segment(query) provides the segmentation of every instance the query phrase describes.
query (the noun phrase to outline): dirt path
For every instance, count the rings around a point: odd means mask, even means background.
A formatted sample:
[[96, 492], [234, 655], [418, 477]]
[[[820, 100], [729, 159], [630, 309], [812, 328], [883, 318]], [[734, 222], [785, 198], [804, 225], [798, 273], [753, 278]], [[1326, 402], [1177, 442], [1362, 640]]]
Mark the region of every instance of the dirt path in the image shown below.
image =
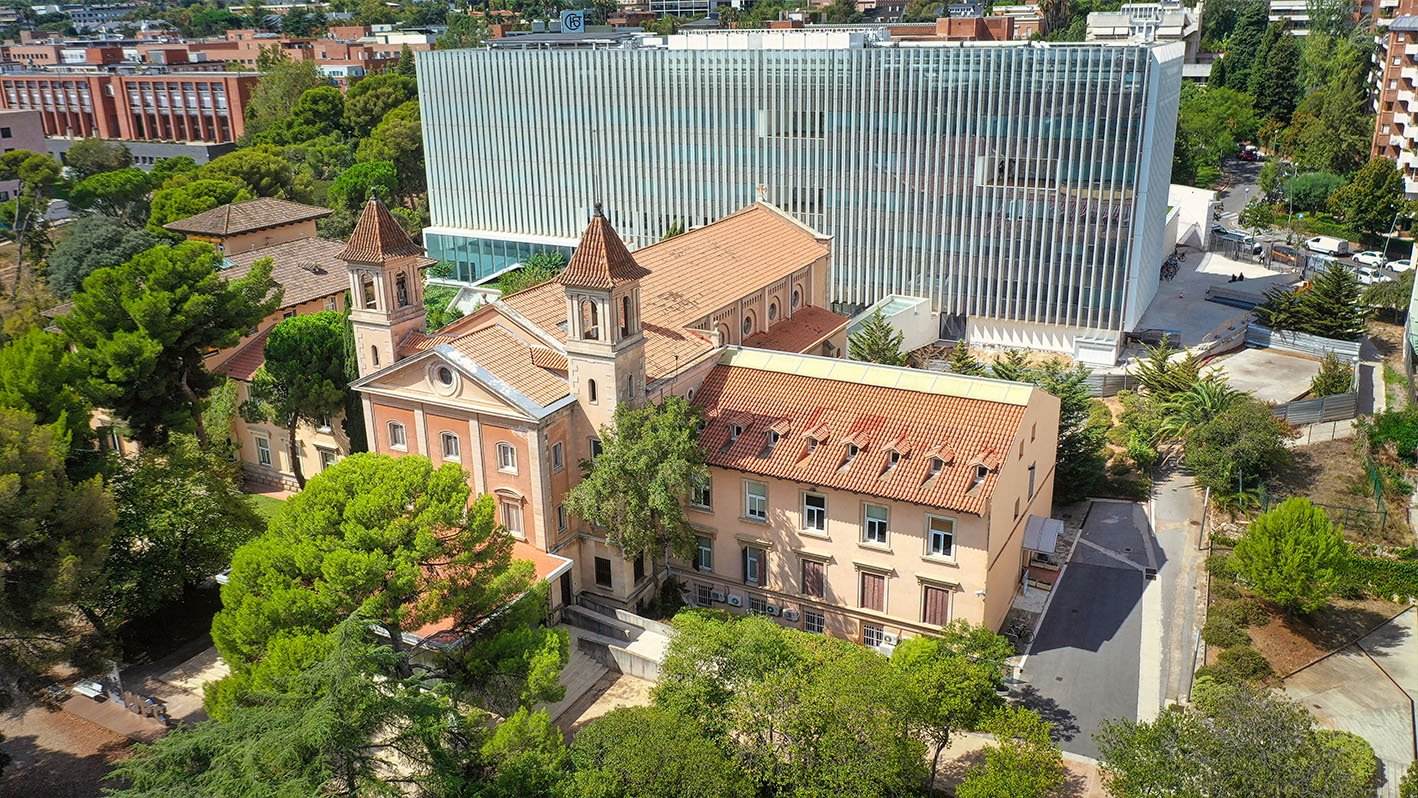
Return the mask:
[[42, 796], [46, 798], [92, 798], [101, 794], [104, 778], [114, 763], [128, 756], [131, 742], [127, 739], [66, 712], [53, 710], [37, 704], [14, 707], [0, 715], [0, 731], [7, 737], [0, 749], [14, 757], [0, 784], [0, 796]]

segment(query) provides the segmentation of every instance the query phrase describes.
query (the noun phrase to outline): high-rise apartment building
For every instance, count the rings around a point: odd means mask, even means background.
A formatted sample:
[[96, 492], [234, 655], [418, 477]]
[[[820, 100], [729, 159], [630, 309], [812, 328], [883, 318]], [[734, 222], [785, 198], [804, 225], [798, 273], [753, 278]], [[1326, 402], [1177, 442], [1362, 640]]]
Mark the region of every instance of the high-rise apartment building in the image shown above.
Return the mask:
[[1414, 152], [1418, 144], [1418, 101], [1414, 100], [1418, 87], [1418, 16], [1404, 15], [1390, 20], [1386, 31], [1381, 32], [1375, 58], [1378, 64], [1375, 100], [1376, 116], [1371, 155], [1395, 160], [1404, 177], [1406, 197], [1418, 200], [1418, 155]]
[[840, 311], [855, 310], [893, 293], [931, 297], [944, 335], [968, 335], [974, 341], [1067, 351], [1113, 344], [1135, 323], [1156, 291], [1181, 76], [1182, 46], [945, 43], [895, 48], [887, 33], [809, 31], [717, 32], [652, 39], [618, 49], [460, 50], [421, 54], [419, 76], [432, 222], [425, 239], [432, 257], [453, 263], [462, 279], [479, 280], [547, 246], [570, 250], [596, 201], [616, 209], [618, 229], [632, 247], [656, 242], [674, 225], [702, 226], [763, 196], [833, 239], [832, 298]]

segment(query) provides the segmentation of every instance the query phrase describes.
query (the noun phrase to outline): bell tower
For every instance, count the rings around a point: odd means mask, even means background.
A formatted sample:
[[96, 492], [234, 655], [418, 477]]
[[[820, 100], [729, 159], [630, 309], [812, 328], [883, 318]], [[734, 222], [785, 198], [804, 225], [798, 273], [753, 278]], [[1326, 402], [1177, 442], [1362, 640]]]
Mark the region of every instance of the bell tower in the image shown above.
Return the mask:
[[393, 364], [398, 358], [398, 346], [411, 331], [424, 331], [426, 309], [423, 302], [419, 260], [425, 251], [408, 236], [371, 189], [370, 196], [340, 258], [347, 263], [350, 279], [350, 314], [360, 376], [365, 376]]
[[644, 401], [646, 387], [639, 279], [649, 273], [634, 260], [598, 205], [567, 267], [554, 279], [564, 287], [567, 320], [566, 352], [571, 386], [594, 430], [611, 422], [617, 402], [628, 402], [636, 407]]

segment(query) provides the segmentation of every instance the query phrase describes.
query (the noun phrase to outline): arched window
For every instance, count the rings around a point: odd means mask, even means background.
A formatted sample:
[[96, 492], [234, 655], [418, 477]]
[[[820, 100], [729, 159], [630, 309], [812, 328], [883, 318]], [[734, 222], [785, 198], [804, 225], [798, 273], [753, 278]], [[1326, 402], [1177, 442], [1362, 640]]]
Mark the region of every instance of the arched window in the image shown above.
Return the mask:
[[406, 273], [401, 272], [396, 275], [395, 283], [397, 303], [397, 307], [403, 307], [409, 305], [409, 296]]
[[752, 334], [754, 327], [754, 321], [752, 315], [745, 315], [742, 326], [743, 335], [747, 337]]
[[798, 308], [801, 302], [801, 287], [794, 287], [791, 297], [791, 308], [794, 309]]
[[621, 337], [628, 337], [631, 333], [631, 300], [629, 296], [623, 296], [622, 300]]
[[581, 306], [582, 338], [586, 340], [598, 340], [599, 336], [598, 325], [598, 312], [596, 304], [588, 299], [582, 299]]
[[587, 380], [587, 389], [588, 401], [592, 404], [598, 403], [597, 385], [594, 379]]
[[730, 344], [730, 328], [725, 324], [717, 324], [717, 330], [719, 334], [721, 344], [726, 345]]
[[380, 365], [380, 361], [377, 346], [371, 344], [371, 359], [374, 367], [378, 367]]
[[778, 311], [778, 307], [776, 303], [770, 303], [767, 314], [767, 318], [770, 324], [777, 319]]

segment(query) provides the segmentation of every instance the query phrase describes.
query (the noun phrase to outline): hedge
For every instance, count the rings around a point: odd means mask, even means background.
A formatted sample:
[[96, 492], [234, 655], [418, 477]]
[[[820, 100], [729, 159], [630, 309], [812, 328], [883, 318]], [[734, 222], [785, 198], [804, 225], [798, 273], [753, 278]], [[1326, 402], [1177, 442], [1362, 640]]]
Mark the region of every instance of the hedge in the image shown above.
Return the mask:
[[1396, 596], [1406, 602], [1418, 597], [1418, 561], [1406, 560], [1395, 560], [1357, 556], [1353, 556], [1349, 559], [1346, 576], [1369, 592], [1377, 596], [1386, 598]]

